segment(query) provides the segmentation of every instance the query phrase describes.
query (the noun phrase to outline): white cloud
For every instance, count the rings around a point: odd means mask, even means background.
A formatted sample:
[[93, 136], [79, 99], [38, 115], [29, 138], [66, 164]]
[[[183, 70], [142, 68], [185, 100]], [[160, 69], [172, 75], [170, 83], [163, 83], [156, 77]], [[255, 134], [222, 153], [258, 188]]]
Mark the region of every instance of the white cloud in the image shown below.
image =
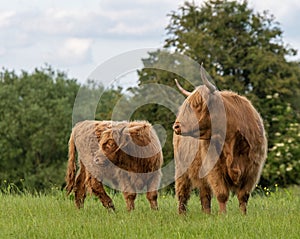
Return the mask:
[[281, 30], [283, 31], [283, 38], [284, 42], [293, 48], [298, 49], [298, 56], [290, 58], [293, 60], [299, 60], [300, 43], [299, 39], [300, 39], [299, 23], [300, 19], [299, 11], [300, 12], [300, 0], [290, 0], [282, 1], [266, 0], [262, 1], [258, 0], [250, 0], [249, 3], [250, 7], [254, 8], [255, 11], [261, 12], [267, 10], [269, 14], [274, 15], [275, 21], [279, 22]]
[[[125, 51], [146, 47], [157, 47], [162, 44], [165, 34], [165, 28], [169, 22], [166, 15], [183, 4], [184, 0], [177, 1], [171, 0], [141, 0], [137, 1], [129, 0], [91, 0], [87, 1], [81, 0], [66, 1], [40, 0], [27, 1], [23, 0], [10, 0], [4, 5], [0, 5], [0, 66], [9, 67], [13, 69], [20, 66], [24, 69], [29, 66], [37, 67], [47, 63], [63, 70], [67, 68], [70, 73], [75, 72], [77, 77], [86, 76], [89, 72], [80, 73], [80, 69], [93, 69], [102, 61]], [[261, 12], [266, 9], [270, 10], [281, 24], [285, 43], [289, 43], [295, 48], [300, 49], [300, 33], [297, 25], [300, 20], [300, 0], [288, 0], [284, 2], [271, 0], [249, 0], [250, 7], [254, 7], [256, 11]], [[194, 0], [198, 4], [202, 4], [203, 0]]]
[[16, 14], [16, 12], [14, 11], [3, 11], [1, 12], [0, 13], [0, 28], [8, 27], [11, 23], [12, 19]]
[[8, 35], [4, 39], [0, 40], [0, 44], [8, 48], [11, 46], [16, 47], [24, 45], [19, 39], [18, 35], [22, 36], [24, 42], [34, 44], [36, 42], [43, 41], [47, 38], [68, 38], [72, 37], [79, 38], [108, 38], [115, 39], [120, 37], [124, 40], [133, 40], [137, 37], [151, 38], [156, 40], [163, 35], [167, 20], [166, 14], [177, 7], [178, 3], [170, 0], [148, 0], [132, 1], [128, 0], [122, 1], [115, 1], [107, 0], [86, 2], [81, 0], [76, 0], [69, 4], [45, 0], [44, 2], [35, 1], [35, 4], [29, 3], [23, 1], [11, 0], [15, 10], [6, 10], [1, 12], [0, 17], [0, 27], [6, 27], [7, 34], [3, 32], [3, 35]]
[[4, 48], [0, 46], [0, 57], [4, 56], [6, 53], [6, 52], [5, 48]]
[[64, 41], [62, 45], [57, 47], [57, 49], [50, 56], [50, 60], [57, 63], [58, 62], [63, 65], [68, 65], [68, 66], [84, 64], [90, 62], [91, 60], [91, 49], [92, 41], [91, 39], [73, 38], [69, 38]]
[[13, 28], [12, 27], [20, 33], [25, 32], [36, 37], [46, 36], [49, 37], [53, 36], [56, 37], [90, 37], [113, 38], [122, 36], [134, 39], [138, 35], [143, 34], [147, 37], [153, 37], [153, 32], [158, 30], [163, 31], [165, 23], [165, 16], [155, 16], [154, 10], [149, 9], [148, 12], [141, 14], [143, 10], [141, 9], [126, 9], [119, 11], [95, 9], [91, 9], [87, 11], [81, 11], [80, 9], [68, 11], [63, 9], [51, 8], [41, 12], [35, 12], [35, 10], [23, 12], [20, 12], [16, 15], [11, 17], [12, 21], [3, 21], [8, 28]]
[[280, 19], [287, 18], [289, 17], [291, 13], [295, 12], [299, 12], [300, 7], [300, 3], [299, 0], [289, 0], [284, 2], [280, 1], [268, 0], [261, 1], [257, 0], [250, 0], [250, 5], [257, 9], [261, 11], [264, 10], [269, 10], [270, 13], [274, 14], [276, 18]]

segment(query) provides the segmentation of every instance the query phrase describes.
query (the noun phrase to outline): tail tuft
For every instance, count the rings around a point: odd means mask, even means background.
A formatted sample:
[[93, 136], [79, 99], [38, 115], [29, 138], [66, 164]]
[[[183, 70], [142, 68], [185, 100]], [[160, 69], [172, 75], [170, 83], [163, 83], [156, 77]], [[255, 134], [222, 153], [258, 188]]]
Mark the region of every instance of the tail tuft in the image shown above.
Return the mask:
[[67, 169], [65, 180], [66, 182], [66, 186], [65, 188], [67, 192], [67, 195], [69, 195], [72, 191], [74, 187], [75, 182], [76, 170], [76, 149], [75, 145], [73, 131], [72, 133], [69, 140], [69, 154]]

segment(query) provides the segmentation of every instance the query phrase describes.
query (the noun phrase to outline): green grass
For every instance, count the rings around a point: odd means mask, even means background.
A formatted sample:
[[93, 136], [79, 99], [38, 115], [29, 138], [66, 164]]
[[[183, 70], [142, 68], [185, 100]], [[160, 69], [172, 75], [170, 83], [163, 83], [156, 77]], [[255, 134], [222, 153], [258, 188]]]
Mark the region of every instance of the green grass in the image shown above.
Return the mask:
[[248, 215], [244, 216], [240, 214], [236, 197], [231, 197], [228, 203], [228, 211], [226, 215], [217, 215], [218, 207], [214, 198], [213, 203], [213, 210], [212, 215], [205, 215], [201, 213], [199, 199], [194, 194], [189, 202], [189, 210], [186, 216], [178, 216], [177, 211], [177, 201], [172, 195], [160, 195], [159, 200], [160, 211], [151, 211], [144, 195], [139, 195], [136, 201], [136, 209], [130, 213], [126, 212], [125, 204], [121, 194], [112, 196], [117, 209], [115, 213], [106, 211], [96, 198], [88, 197], [85, 204], [85, 209], [77, 210], [72, 199], [66, 197], [63, 191], [55, 191], [48, 195], [39, 195], [33, 196], [29, 194], [18, 195], [6, 194], [0, 194], [0, 239], [13, 238], [40, 238], [74, 238], [149, 238], [153, 239], [158, 238], [255, 238], [300, 238], [300, 188], [290, 188], [286, 190], [278, 190], [268, 196], [255, 196], [250, 198], [248, 209]]

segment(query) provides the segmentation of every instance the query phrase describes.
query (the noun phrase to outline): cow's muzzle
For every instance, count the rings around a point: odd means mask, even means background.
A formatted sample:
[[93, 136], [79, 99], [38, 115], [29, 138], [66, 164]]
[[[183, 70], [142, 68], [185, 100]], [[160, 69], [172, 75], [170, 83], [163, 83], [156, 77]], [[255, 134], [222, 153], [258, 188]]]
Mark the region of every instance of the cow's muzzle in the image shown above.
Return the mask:
[[175, 133], [175, 134], [180, 135], [181, 135], [181, 124], [179, 122], [175, 122], [173, 125], [173, 129]]

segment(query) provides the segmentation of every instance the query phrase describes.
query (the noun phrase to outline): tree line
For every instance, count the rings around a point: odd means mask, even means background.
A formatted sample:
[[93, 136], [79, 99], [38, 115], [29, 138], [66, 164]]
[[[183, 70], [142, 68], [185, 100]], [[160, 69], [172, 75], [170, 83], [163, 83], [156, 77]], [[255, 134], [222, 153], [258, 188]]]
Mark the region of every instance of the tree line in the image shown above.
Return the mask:
[[[115, 106], [122, 97], [123, 112], [129, 112], [132, 105], [144, 95], [143, 86], [152, 83], [165, 85], [177, 90], [173, 79], [177, 78], [186, 89], [193, 90], [189, 81], [177, 74], [155, 68], [159, 64], [167, 64], [175, 67], [179, 65], [187, 72], [188, 78], [197, 81], [196, 76], [180, 58], [166, 58], [164, 52], [172, 52], [187, 56], [199, 64], [203, 62], [206, 69], [219, 89], [226, 89], [234, 91], [249, 98], [261, 114], [264, 121], [268, 137], [268, 156], [260, 183], [267, 186], [276, 184], [283, 186], [300, 183], [300, 128], [299, 124], [300, 68], [299, 62], [288, 60], [290, 56], [296, 55], [297, 51], [284, 43], [282, 36], [283, 32], [273, 16], [267, 12], [257, 13], [249, 7], [247, 2], [209, 0], [200, 5], [188, 2], [169, 14], [169, 23], [166, 27], [166, 35], [163, 49], [149, 53], [147, 58], [141, 59], [145, 67], [138, 71], [138, 86], [127, 89], [117, 88], [106, 88], [92, 81], [83, 85], [78, 83], [76, 79], [71, 79], [64, 73], [47, 66], [36, 69], [30, 73], [24, 71], [20, 73], [3, 69], [0, 74], [0, 184], [11, 182], [18, 186], [40, 190], [47, 189], [54, 185], [63, 187], [66, 167], [68, 139], [72, 128], [72, 115], [74, 103], [78, 90], [83, 88], [92, 97], [102, 92], [101, 100], [98, 104], [95, 116], [97, 120], [111, 119]], [[159, 104], [151, 103], [137, 108], [130, 116], [130, 120], [147, 119], [153, 124], [161, 124], [165, 130], [166, 140], [163, 149], [166, 164], [173, 159], [172, 136], [172, 124], [177, 116], [169, 109]], [[87, 100], [86, 110], [90, 107]]]

